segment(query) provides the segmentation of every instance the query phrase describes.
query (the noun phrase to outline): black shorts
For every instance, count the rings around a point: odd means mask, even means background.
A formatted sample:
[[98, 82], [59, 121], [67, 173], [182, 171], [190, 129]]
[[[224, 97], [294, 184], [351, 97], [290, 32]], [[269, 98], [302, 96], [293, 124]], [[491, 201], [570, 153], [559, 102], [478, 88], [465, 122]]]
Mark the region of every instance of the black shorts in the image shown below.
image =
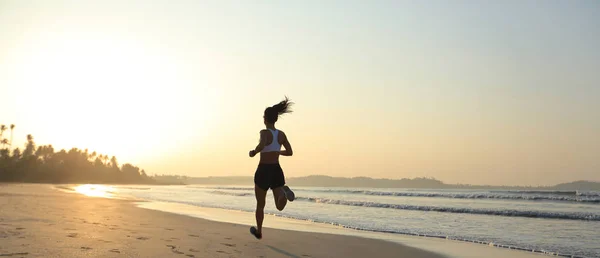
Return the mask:
[[259, 164], [254, 176], [254, 183], [260, 188], [266, 191], [270, 188], [273, 189], [284, 186], [285, 184], [285, 180], [282, 168], [279, 164]]

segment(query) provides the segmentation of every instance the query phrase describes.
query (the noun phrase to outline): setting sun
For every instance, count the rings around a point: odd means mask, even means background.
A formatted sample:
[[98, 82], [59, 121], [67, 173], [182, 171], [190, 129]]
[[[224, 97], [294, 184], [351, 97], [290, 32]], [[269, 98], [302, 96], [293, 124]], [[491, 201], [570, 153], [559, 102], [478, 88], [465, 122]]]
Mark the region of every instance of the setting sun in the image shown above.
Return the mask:
[[[16, 74], [11, 75], [19, 80], [19, 96], [28, 102], [36, 103], [37, 108], [22, 108], [20, 116], [35, 120], [41, 127], [31, 133], [43, 143], [52, 143], [59, 148], [79, 147], [117, 156], [127, 161], [138, 162], [143, 159], [157, 154], [157, 150], [167, 152], [177, 147], [176, 143], [203, 136], [207, 131], [207, 125], [210, 121], [209, 113], [201, 111], [208, 110], [215, 97], [210, 90], [204, 90], [201, 95], [196, 94], [201, 87], [194, 88], [195, 83], [207, 83], [191, 80], [186, 73], [189, 69], [182, 61], [162, 53], [160, 48], [153, 49], [142, 43], [113, 36], [113, 38], [91, 37], [53, 37], [45, 40], [46, 45], [33, 47], [13, 68]], [[184, 93], [172, 91], [171, 85], [177, 85]], [[43, 106], [43, 112], [39, 109]]]

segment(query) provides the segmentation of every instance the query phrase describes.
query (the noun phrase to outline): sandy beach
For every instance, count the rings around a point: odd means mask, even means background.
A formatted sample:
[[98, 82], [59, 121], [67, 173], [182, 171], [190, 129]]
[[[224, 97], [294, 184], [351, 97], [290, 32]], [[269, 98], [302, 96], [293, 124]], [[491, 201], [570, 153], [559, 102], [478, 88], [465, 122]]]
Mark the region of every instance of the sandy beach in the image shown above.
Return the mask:
[[72, 193], [57, 191], [48, 185], [20, 185], [2, 184], [0, 188], [0, 256], [5, 257], [365, 257], [369, 256], [384, 257], [408, 257], [435, 258], [444, 256], [427, 251], [390, 242], [356, 237], [270, 229], [266, 231], [263, 240], [256, 240], [249, 234], [247, 226], [210, 221], [186, 216], [139, 208], [130, 201], [89, 197]]

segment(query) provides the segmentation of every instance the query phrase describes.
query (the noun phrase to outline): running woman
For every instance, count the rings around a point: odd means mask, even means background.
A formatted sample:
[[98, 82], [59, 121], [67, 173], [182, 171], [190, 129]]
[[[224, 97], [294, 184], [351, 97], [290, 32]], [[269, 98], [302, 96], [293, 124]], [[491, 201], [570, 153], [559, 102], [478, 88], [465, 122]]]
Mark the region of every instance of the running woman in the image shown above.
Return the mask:
[[[283, 171], [279, 163], [279, 156], [293, 156], [293, 151], [287, 136], [283, 131], [276, 129], [275, 125], [280, 115], [292, 112], [290, 108], [293, 103], [286, 97], [283, 101], [271, 107], [265, 109], [263, 118], [266, 129], [260, 131], [260, 140], [255, 149], [249, 152], [250, 158], [260, 153], [260, 160], [254, 176], [255, 190], [255, 195], [257, 203], [255, 216], [256, 216], [257, 227], [250, 227], [250, 232], [258, 239], [262, 239], [262, 225], [264, 218], [264, 209], [266, 201], [266, 196], [268, 189], [272, 190], [276, 207], [280, 212], [284, 209], [288, 201], [292, 202], [295, 198], [295, 195], [288, 186], [285, 185], [285, 179]], [[286, 150], [281, 150], [282, 144]]]

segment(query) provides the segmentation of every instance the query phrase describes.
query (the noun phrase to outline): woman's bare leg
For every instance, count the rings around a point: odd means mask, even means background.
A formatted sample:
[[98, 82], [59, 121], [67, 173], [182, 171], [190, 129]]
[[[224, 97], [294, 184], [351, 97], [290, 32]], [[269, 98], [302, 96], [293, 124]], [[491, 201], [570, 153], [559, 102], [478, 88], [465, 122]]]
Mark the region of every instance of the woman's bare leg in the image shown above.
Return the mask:
[[262, 226], [264, 218], [264, 209], [266, 201], [266, 197], [267, 191], [266, 191], [255, 185], [255, 195], [257, 203], [256, 208], [255, 214], [257, 225], [257, 234], [262, 234]]
[[280, 211], [282, 211], [285, 207], [287, 203], [288, 200], [287, 199], [284, 192], [283, 187], [278, 187], [274, 189], [272, 189], [274, 197], [275, 205], [276, 203], [276, 208]]

